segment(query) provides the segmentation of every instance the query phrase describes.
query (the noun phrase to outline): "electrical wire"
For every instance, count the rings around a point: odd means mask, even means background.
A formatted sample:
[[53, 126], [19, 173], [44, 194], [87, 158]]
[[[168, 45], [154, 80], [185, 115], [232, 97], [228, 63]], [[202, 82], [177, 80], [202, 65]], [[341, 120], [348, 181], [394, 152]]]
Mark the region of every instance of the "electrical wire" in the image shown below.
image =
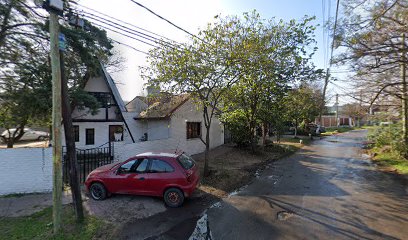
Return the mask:
[[116, 43], [127, 47], [132, 49], [136, 51], [144, 54], [149, 55], [149, 53], [138, 49], [132, 46], [121, 42], [114, 39], [110, 38], [110, 40]]
[[[173, 42], [177, 43], [178, 42], [162, 35], [158, 34], [144, 28], [138, 26], [134, 24], [127, 22], [124, 21], [117, 18], [111, 16], [107, 14], [96, 10], [85, 6], [78, 3], [74, 3], [77, 5], [81, 7], [89, 10], [106, 17], [110, 18], [119, 22], [135, 28], [149, 33], [168, 40], [172, 42]], [[85, 11], [83, 10], [82, 10], [80, 11]]]
[[91, 22], [95, 21], [115, 28], [116, 30], [120, 30], [127, 33], [132, 35], [152, 42], [156, 44], [158, 43], [162, 43], [174, 49], [178, 47], [170, 43], [143, 33], [126, 27], [115, 23], [108, 20], [101, 20], [97, 18], [90, 16], [83, 15], [85, 19], [86, 19]]
[[92, 24], [99, 27], [116, 33], [134, 40], [141, 42], [145, 44], [156, 48], [157, 46], [153, 44], [147, 42], [143, 40], [139, 39], [135, 37], [118, 31], [108, 27], [102, 25], [92, 21], [90, 21]]
[[102, 23], [120, 30], [138, 37], [151, 41], [155, 43], [162, 43], [172, 48], [176, 48], [180, 47], [180, 45], [176, 45], [172, 43], [163, 40], [145, 33], [141, 32], [125, 26], [117, 23], [117, 22], [112, 21], [103, 17], [98, 16], [91, 13], [86, 12], [82, 10], [79, 13], [79, 11], [75, 9], [71, 9], [69, 10], [73, 10], [75, 14], [81, 15], [87, 20], [91, 19], [100, 23]]
[[182, 28], [165, 18], [156, 13], [152, 10], [143, 5], [136, 1], [132, 0], [129, 0], [132, 2], [141, 7], [145, 9], [157, 17], [170, 24], [180, 30], [186, 33], [191, 36], [196, 38], [206, 43], [204, 40], [197, 36]]

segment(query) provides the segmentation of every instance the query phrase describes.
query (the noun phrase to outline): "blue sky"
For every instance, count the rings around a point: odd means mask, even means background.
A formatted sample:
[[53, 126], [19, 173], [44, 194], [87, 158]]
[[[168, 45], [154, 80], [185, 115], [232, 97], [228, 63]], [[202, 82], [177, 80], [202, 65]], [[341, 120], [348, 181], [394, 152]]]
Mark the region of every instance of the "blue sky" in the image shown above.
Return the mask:
[[[220, 14], [223, 16], [230, 15], [240, 15], [244, 12], [252, 11], [254, 8], [261, 14], [262, 18], [268, 19], [273, 17], [286, 20], [295, 19], [300, 19], [306, 15], [311, 16], [317, 16], [313, 24], [320, 25], [316, 30], [315, 34], [318, 50], [313, 60], [316, 66], [320, 68], [326, 68], [325, 60], [324, 56], [329, 54], [330, 48], [330, 41], [323, 42], [323, 5], [325, 8], [325, 18], [327, 21], [330, 5], [330, 16], [334, 18], [335, 10], [336, 0], [253, 0], [208, 0], [204, 1], [188, 0], [136, 0], [162, 16], [193, 33], [197, 33], [199, 28], [203, 28], [207, 23], [213, 21], [214, 16]], [[117, 0], [115, 1], [103, 0], [94, 1], [90, 0], [80, 0], [80, 4], [107, 14], [111, 16], [147, 29], [180, 42], [186, 41], [186, 34], [158, 18], [147, 11], [128, 0]], [[117, 48], [120, 54], [126, 58], [125, 67], [124, 71], [113, 74], [114, 80], [121, 83], [118, 86], [124, 100], [131, 100], [134, 96], [139, 95], [143, 92], [143, 82], [139, 75], [140, 75], [138, 67], [146, 65], [145, 55], [134, 51], [126, 47], [118, 45]], [[142, 43], [132, 40], [110, 31], [108, 31], [108, 36], [119, 41], [123, 42], [142, 50], [146, 51], [151, 47]], [[331, 87], [330, 93], [333, 95], [336, 91]], [[324, 37], [327, 39], [327, 32]]]

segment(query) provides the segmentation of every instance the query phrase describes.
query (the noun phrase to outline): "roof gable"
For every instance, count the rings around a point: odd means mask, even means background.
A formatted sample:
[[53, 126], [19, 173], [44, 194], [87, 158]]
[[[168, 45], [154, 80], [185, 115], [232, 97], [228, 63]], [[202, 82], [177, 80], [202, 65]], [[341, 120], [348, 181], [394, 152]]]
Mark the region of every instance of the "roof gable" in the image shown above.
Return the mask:
[[107, 83], [115, 100], [116, 103], [121, 111], [122, 112], [126, 112], [126, 108], [123, 100], [113, 80], [101, 62], [101, 68], [103, 75], [103, 76]]

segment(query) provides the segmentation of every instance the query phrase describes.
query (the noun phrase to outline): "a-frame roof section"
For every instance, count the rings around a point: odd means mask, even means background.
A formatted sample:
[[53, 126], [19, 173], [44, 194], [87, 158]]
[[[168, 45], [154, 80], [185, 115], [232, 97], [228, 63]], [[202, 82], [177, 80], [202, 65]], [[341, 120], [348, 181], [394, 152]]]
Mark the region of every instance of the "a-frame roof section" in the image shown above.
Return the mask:
[[121, 112], [125, 112], [127, 111], [123, 100], [112, 78], [109, 74], [106, 69], [103, 65], [104, 64], [100, 63], [103, 77], [106, 81], [109, 87], [114, 98], [116, 103], [121, 111]]

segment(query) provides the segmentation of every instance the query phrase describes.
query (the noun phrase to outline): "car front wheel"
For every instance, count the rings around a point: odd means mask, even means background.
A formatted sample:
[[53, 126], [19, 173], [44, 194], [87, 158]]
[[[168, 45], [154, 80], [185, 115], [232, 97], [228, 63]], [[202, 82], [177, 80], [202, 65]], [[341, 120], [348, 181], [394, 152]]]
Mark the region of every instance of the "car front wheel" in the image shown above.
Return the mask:
[[179, 207], [183, 204], [184, 200], [184, 196], [182, 192], [179, 189], [175, 188], [170, 188], [164, 192], [164, 200], [166, 205], [174, 208]]
[[89, 191], [91, 196], [94, 200], [103, 200], [107, 197], [107, 193], [106, 189], [103, 184], [99, 183], [93, 183], [90, 187]]

